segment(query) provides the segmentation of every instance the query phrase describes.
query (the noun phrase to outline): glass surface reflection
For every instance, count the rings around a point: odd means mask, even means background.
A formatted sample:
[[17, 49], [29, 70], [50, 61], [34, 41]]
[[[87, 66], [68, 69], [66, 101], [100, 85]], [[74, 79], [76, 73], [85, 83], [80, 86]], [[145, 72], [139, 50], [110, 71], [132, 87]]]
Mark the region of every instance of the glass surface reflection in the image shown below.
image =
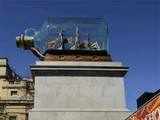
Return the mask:
[[[38, 30], [33, 28], [28, 28], [30, 29], [25, 30], [24, 35], [23, 37], [30, 41], [30, 46], [37, 48], [41, 51], [44, 52], [47, 50], [77, 50], [96, 51], [107, 50], [107, 44], [108, 28], [103, 18], [77, 18], [79, 17], [74, 18], [70, 17], [64, 18], [56, 18], [52, 17], [54, 18], [49, 18], [47, 21], [46, 20], [42, 26], [40, 26]], [[20, 39], [22, 37], [21, 36], [16, 38], [16, 39]], [[22, 45], [18, 44], [20, 48]], [[26, 49], [27, 47], [22, 46]]]

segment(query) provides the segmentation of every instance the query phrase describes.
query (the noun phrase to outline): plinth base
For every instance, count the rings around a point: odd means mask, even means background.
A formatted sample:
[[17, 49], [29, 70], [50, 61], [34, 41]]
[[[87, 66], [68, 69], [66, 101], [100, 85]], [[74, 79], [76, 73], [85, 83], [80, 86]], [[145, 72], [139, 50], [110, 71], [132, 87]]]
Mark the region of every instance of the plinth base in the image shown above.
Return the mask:
[[131, 113], [128, 111], [118, 111], [120, 110], [114, 111], [97, 110], [82, 110], [84, 111], [75, 110], [71, 111], [73, 110], [68, 111], [70, 110], [42, 110], [38, 111], [36, 110], [32, 110], [29, 115], [29, 119], [32, 120], [125, 120], [125, 118], [127, 118]]

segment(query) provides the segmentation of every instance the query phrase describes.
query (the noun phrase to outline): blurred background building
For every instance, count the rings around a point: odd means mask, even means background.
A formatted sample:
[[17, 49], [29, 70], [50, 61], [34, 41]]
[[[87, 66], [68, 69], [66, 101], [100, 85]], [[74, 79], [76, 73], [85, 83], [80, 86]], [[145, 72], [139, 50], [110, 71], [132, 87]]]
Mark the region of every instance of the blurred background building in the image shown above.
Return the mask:
[[28, 110], [32, 108], [33, 104], [34, 88], [33, 82], [32, 79], [23, 79], [17, 74], [15, 72], [9, 65], [8, 60], [7, 58], [0, 58], [0, 120], [27, 120], [28, 118]]

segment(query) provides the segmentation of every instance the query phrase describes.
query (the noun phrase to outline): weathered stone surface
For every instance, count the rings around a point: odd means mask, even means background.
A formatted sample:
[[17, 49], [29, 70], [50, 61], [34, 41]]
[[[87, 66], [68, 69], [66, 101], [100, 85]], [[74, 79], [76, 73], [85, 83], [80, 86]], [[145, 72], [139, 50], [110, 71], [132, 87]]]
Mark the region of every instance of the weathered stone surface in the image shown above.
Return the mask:
[[[114, 108], [126, 110], [125, 109], [124, 87], [124, 84], [122, 78], [100, 77], [86, 77], [60, 76], [62, 77], [57, 76], [55, 77], [36, 77], [35, 80], [35, 90], [36, 88], [35, 95], [36, 95], [35, 100], [35, 108], [41, 109], [42, 108], [54, 108], [65, 109], [69, 108], [84, 109], [116, 109]], [[47, 97], [47, 101], [46, 103], [46, 99]]]

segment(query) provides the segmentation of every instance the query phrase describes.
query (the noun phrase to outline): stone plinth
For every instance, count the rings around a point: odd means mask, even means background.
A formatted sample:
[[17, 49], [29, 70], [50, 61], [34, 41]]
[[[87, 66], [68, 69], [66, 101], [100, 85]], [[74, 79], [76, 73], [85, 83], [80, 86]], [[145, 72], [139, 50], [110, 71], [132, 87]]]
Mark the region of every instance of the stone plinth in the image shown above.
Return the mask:
[[126, 107], [125, 101], [124, 84], [123, 78], [129, 68], [123, 66], [120, 62], [88, 62], [60, 61], [56, 61], [48, 62], [44, 61], [44, 62], [41, 61], [36, 63], [36, 65], [30, 67], [35, 81], [35, 94], [34, 109], [30, 111], [29, 116], [29, 120], [41, 120], [39, 119], [48, 120], [123, 120], [130, 115]]

